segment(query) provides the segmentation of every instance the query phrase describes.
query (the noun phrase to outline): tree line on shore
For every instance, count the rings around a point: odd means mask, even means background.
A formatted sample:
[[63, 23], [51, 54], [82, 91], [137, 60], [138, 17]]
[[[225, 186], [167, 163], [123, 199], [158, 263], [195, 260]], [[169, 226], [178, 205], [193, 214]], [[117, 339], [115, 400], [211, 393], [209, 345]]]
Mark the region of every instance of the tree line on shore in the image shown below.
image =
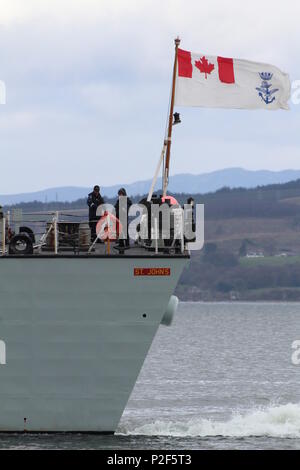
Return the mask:
[[[252, 189], [238, 188], [232, 189], [225, 187], [212, 193], [203, 194], [199, 193], [193, 195], [196, 203], [201, 203], [205, 205], [205, 218], [210, 219], [240, 217], [278, 217], [299, 216], [300, 190], [300, 180], [296, 180], [288, 183], [263, 186]], [[69, 210], [86, 208], [86, 197], [72, 202], [61, 202], [57, 201], [47, 202], [36, 201], [28, 202], [21, 202], [17, 204], [9, 206], [5, 206], [3, 210], [14, 209], [21, 209], [25, 212], [40, 211]], [[190, 194], [180, 193], [171, 194], [177, 199], [180, 204], [184, 204], [187, 200]], [[136, 203], [143, 199], [146, 195], [138, 195], [130, 198]], [[106, 198], [106, 202], [111, 203], [115, 203], [115, 198]], [[299, 197], [299, 203], [296, 202]]]

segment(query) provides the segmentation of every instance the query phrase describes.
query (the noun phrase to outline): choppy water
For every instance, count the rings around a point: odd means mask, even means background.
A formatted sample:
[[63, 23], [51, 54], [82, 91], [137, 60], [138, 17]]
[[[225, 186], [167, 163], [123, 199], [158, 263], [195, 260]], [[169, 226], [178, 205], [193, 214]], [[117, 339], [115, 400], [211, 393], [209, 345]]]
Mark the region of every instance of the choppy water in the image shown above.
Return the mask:
[[43, 448], [162, 449], [300, 449], [300, 365], [292, 365], [292, 342], [300, 338], [300, 303], [185, 303], [180, 306], [172, 327], [160, 327], [115, 436], [60, 435], [52, 436], [0, 436], [0, 448]]

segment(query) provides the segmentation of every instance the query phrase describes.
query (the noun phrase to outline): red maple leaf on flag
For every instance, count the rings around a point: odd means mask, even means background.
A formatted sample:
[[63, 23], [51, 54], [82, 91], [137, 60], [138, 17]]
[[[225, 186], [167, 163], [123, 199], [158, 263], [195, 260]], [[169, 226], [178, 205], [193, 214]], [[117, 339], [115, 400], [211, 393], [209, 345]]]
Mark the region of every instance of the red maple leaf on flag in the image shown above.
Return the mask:
[[207, 79], [207, 74], [211, 74], [215, 67], [214, 64], [208, 62], [208, 61], [204, 55], [203, 57], [201, 57], [199, 61], [195, 61], [195, 66], [199, 69], [200, 73], [205, 73], [205, 79]]

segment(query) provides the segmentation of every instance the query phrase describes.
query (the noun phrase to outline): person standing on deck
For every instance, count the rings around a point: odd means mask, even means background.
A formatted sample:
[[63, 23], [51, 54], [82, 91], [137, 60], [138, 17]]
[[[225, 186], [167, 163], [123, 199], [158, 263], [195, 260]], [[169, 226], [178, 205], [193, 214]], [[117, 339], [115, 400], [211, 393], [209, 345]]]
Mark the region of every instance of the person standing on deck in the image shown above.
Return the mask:
[[[195, 208], [195, 202], [193, 197], [189, 197], [187, 200], [186, 205], [188, 206], [184, 207], [183, 205], [184, 213], [184, 220], [185, 228], [184, 226], [185, 233], [190, 233], [191, 231], [195, 234], [196, 227], [195, 220], [195, 216], [194, 212]], [[185, 241], [188, 242], [186, 241], [194, 242], [195, 238], [194, 237], [191, 239], [187, 239], [185, 236]]]
[[99, 219], [96, 214], [97, 214], [97, 208], [102, 204], [104, 204], [104, 200], [100, 193], [100, 187], [96, 184], [92, 192], [88, 194], [87, 203], [89, 207], [89, 224], [91, 231], [91, 241], [94, 241], [96, 238], [96, 228], [97, 222]]
[[[117, 201], [115, 205], [116, 216], [120, 221], [123, 226], [126, 221], [126, 230], [124, 230], [123, 236], [126, 236], [126, 239], [120, 238], [120, 233], [118, 233], [119, 239], [119, 244], [120, 246], [124, 246], [124, 241], [126, 247], [129, 247], [130, 242], [129, 244], [128, 222], [128, 215], [129, 209], [132, 204], [131, 200], [127, 195], [125, 188], [120, 188], [118, 192], [118, 197]], [[120, 204], [120, 197], [122, 197], [126, 198], [125, 204]]]

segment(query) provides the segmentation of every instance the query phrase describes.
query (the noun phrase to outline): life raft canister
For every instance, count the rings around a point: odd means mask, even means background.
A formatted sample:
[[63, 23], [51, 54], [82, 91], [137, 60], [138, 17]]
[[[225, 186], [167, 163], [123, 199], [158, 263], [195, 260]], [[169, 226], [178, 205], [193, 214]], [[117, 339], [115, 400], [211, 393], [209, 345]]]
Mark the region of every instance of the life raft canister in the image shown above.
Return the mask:
[[118, 236], [122, 231], [122, 225], [118, 219], [111, 213], [106, 210], [97, 223], [96, 228], [96, 233], [99, 238], [104, 241], [108, 239], [111, 240], [117, 240]]

